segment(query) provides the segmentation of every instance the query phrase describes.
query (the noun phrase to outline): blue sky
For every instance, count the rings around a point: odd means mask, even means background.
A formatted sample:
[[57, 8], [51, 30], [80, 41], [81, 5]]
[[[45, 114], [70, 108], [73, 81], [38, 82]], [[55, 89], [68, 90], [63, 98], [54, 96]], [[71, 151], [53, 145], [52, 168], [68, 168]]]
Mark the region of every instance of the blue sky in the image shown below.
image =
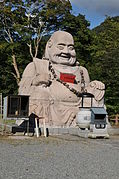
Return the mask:
[[72, 4], [73, 12], [76, 15], [80, 13], [80, 14], [85, 15], [86, 20], [88, 20], [89, 21], [91, 25], [90, 26], [91, 29], [99, 25], [103, 22], [107, 15], [108, 16], [112, 17], [115, 16], [119, 16], [119, 0], [70, 0], [71, 4]]

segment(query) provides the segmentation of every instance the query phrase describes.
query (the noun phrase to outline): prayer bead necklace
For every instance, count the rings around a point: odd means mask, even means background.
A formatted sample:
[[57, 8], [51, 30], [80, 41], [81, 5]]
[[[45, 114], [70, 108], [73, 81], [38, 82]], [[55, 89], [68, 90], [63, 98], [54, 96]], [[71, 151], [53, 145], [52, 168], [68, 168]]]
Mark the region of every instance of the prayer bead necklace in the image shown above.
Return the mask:
[[[72, 92], [78, 97], [79, 97], [81, 93], [75, 89], [69, 86], [70, 85], [65, 82], [59, 79], [55, 72], [55, 71], [52, 66], [51, 62], [49, 62], [49, 69], [51, 72], [54, 78], [55, 80], [56, 78], [56, 81], [60, 82], [62, 84], [68, 89]], [[80, 71], [81, 77], [81, 92], [84, 92], [85, 84], [84, 75], [83, 74], [83, 70]]]

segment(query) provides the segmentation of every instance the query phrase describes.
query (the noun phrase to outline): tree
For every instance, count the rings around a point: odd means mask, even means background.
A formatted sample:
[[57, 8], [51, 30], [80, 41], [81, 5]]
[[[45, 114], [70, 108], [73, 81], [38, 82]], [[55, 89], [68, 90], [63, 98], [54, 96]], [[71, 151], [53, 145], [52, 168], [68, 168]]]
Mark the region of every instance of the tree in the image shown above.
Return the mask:
[[45, 3], [46, 4], [43, 8], [43, 9], [40, 14], [43, 20], [45, 27], [44, 25], [45, 30], [47, 33], [47, 35], [49, 35], [55, 31], [60, 30], [62, 30], [63, 25], [64, 21], [64, 20], [67, 16], [67, 15], [71, 14], [72, 7], [70, 1], [68, 0], [46, 0]]
[[107, 105], [107, 108], [110, 114], [119, 114], [119, 46], [118, 48], [110, 51], [104, 55], [101, 61], [102, 61], [102, 62], [101, 66], [103, 70], [100, 71], [102, 71], [102, 75], [101, 75], [105, 84], [106, 84], [106, 88], [105, 101]]
[[17, 34], [16, 33], [13, 28], [15, 21], [13, 21], [13, 19], [15, 20], [15, 17], [13, 13], [12, 15], [11, 8], [7, 2], [6, 1], [2, 1], [4, 2], [1, 2], [2, 7], [1, 9], [0, 20], [1, 24], [0, 22], [1, 33], [6, 41], [12, 46], [10, 46], [11, 50], [12, 61], [15, 71], [15, 73], [13, 73], [14, 77], [16, 78], [17, 82], [18, 83], [20, 79], [20, 75], [16, 61], [16, 59], [14, 51], [14, 42], [16, 39]]
[[107, 17], [104, 22], [93, 30], [94, 40], [91, 48], [93, 49], [93, 53], [91, 54], [93, 62], [93, 65], [92, 65], [90, 70], [92, 79], [97, 79], [105, 83], [106, 87], [105, 101], [107, 106], [107, 111], [108, 109], [109, 114], [114, 114], [119, 113], [119, 97], [118, 99], [119, 93], [119, 46], [119, 17], [115, 17], [111, 18], [112, 17]]
[[[43, 24], [40, 19], [39, 14], [40, 10], [43, 6], [44, 5], [43, 2], [39, 1], [33, 2], [35, 1], [17, 1], [11, 0], [13, 1], [3, 1], [1, 5], [2, 5], [0, 17], [0, 22], [1, 20], [0, 27], [2, 36], [3, 36], [7, 43], [9, 43], [9, 49], [11, 49], [11, 52], [10, 52], [12, 59], [12, 63], [15, 70], [15, 72], [11, 72], [15, 78], [17, 82], [18, 85], [20, 81], [20, 73], [18, 67], [18, 63], [16, 57], [16, 52], [19, 47], [20, 43], [27, 43], [27, 44], [29, 48], [30, 54], [32, 58], [37, 56], [38, 52], [39, 43], [41, 38], [40, 34], [41, 28]], [[34, 52], [33, 54], [32, 41], [34, 42]]]

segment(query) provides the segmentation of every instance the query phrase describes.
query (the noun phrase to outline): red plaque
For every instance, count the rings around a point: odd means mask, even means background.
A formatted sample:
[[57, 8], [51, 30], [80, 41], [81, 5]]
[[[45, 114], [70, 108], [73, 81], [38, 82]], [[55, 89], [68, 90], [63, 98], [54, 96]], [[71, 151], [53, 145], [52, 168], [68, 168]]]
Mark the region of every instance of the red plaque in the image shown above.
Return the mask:
[[75, 79], [76, 76], [72, 74], [62, 73], [60, 73], [60, 80], [65, 81], [63, 82], [74, 83]]

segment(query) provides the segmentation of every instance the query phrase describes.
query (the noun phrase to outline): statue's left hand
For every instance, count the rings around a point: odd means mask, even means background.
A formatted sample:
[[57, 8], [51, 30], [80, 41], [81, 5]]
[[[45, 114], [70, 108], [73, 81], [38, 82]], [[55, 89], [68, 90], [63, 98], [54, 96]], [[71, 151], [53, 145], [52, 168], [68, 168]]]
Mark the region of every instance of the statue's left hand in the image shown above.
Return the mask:
[[104, 96], [105, 90], [105, 86], [102, 82], [95, 80], [91, 82], [90, 82], [88, 86], [86, 87], [86, 91], [89, 93], [93, 94], [95, 98], [95, 100], [100, 101]]

